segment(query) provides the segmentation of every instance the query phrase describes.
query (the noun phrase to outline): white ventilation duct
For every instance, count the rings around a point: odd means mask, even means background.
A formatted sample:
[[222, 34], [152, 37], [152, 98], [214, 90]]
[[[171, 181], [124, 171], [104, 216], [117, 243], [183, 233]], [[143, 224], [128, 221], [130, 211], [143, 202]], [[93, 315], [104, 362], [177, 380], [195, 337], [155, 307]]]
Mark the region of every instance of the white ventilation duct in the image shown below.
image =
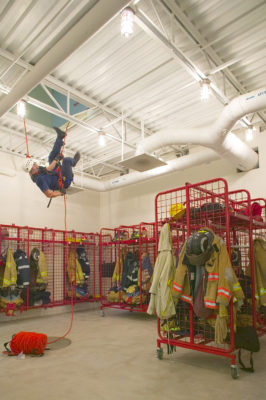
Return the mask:
[[226, 106], [217, 120], [212, 126], [200, 129], [184, 130], [172, 129], [174, 130], [162, 130], [151, 136], [144, 139], [137, 147], [136, 154], [151, 153], [162, 147], [172, 145], [191, 144], [200, 145], [211, 148], [219, 154], [223, 158], [229, 159], [236, 167], [243, 171], [255, 168], [258, 164], [258, 157], [257, 153], [230, 131], [238, 120], [247, 114], [259, 111], [266, 108], [266, 89], [262, 88], [253, 92], [240, 96], [234, 99]]
[[106, 191], [111, 190], [150, 179], [154, 177], [181, 170], [219, 159], [219, 155], [211, 149], [204, 149], [202, 151], [178, 158], [167, 162], [167, 165], [156, 168], [143, 172], [135, 172], [112, 179], [104, 182], [95, 180], [91, 178], [85, 177], [75, 174], [74, 181], [74, 185], [81, 188], [99, 191]]
[[266, 88], [261, 89], [241, 96], [234, 99], [225, 107], [217, 121], [210, 127], [203, 129], [162, 131], [144, 139], [137, 147], [136, 155], [143, 153], [150, 153], [164, 146], [170, 145], [193, 144], [205, 146], [211, 148], [176, 159], [168, 162], [166, 166], [162, 166], [145, 172], [135, 172], [104, 182], [100, 182], [87, 177], [75, 176], [75, 184], [81, 188], [99, 191], [105, 191], [118, 188], [150, 179], [153, 177], [195, 166], [207, 162], [213, 161], [221, 157], [228, 159], [236, 165], [240, 170], [248, 170], [254, 168], [258, 165], [258, 157], [257, 153], [235, 135], [229, 132], [237, 121], [247, 114], [259, 111], [266, 108]]

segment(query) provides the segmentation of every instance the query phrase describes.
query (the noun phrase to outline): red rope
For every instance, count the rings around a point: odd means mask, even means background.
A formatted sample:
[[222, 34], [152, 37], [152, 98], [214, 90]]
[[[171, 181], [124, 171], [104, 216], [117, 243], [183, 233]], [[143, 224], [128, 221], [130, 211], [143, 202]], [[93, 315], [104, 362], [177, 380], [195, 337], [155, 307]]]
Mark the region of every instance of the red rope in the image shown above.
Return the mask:
[[9, 345], [11, 351], [2, 352], [5, 354], [12, 355], [17, 355], [21, 353], [39, 355], [43, 354], [47, 344], [47, 335], [41, 333], [29, 332], [24, 332], [22, 331], [14, 335]]
[[31, 157], [29, 153], [28, 143], [27, 136], [26, 121], [25, 117], [24, 119], [24, 127], [25, 135], [26, 143], [27, 153], [26, 157], [28, 158], [32, 158]]
[[[58, 173], [58, 178], [59, 188], [62, 189], [63, 187], [62, 175], [61, 171], [61, 167], [60, 164], [56, 170]], [[65, 145], [66, 138], [67, 134], [68, 127], [70, 123], [69, 121], [66, 126], [66, 129], [64, 138], [62, 147], [60, 155], [63, 156], [63, 152]]]
[[[49, 344], [54, 343], [67, 336], [70, 332], [72, 328], [74, 315], [74, 306], [73, 295], [74, 297], [73, 288], [72, 279], [70, 279], [71, 291], [71, 318], [70, 325], [66, 333], [62, 336], [51, 341], [46, 344]], [[68, 274], [71, 278], [71, 273], [69, 261], [69, 253], [68, 242], [66, 242], [66, 250], [67, 264]], [[64, 200], [65, 216], [65, 234], [67, 231], [67, 213], [66, 200], [66, 196], [64, 196]]]
[[[62, 339], [67, 336], [70, 332], [72, 328], [74, 315], [74, 304], [73, 295], [74, 297], [72, 280], [70, 278], [71, 292], [71, 318], [69, 327], [65, 334], [47, 343], [47, 335], [41, 333], [29, 332], [20, 332], [13, 337], [10, 343], [10, 347], [11, 351], [4, 351], [3, 354], [13, 355], [17, 355], [22, 352], [25, 354], [31, 354], [40, 355], [44, 353], [47, 344], [51, 344], [56, 342]], [[65, 211], [64, 215], [65, 235], [67, 234], [67, 213], [66, 196], [64, 196], [64, 207]], [[71, 276], [71, 272], [69, 262], [69, 252], [68, 243], [66, 240], [66, 251], [67, 265], [69, 276]], [[27, 157], [29, 157], [27, 138], [26, 125], [25, 118], [24, 120], [25, 134], [26, 138], [27, 150]], [[61, 153], [62, 154], [65, 144], [65, 140], [69, 123], [68, 123], [66, 128], [66, 132]]]
[[[67, 336], [70, 332], [72, 328], [74, 315], [74, 304], [73, 295], [74, 297], [72, 280], [70, 278], [71, 292], [71, 318], [69, 327], [66, 333], [62, 336], [53, 340], [53, 341], [48, 342], [48, 344], [54, 343], [62, 339]], [[66, 197], [64, 194], [64, 209], [65, 211], [64, 218], [65, 236], [67, 232], [67, 210]], [[66, 253], [67, 263], [68, 275], [71, 276], [71, 273], [69, 261], [69, 250], [68, 243], [66, 240]], [[59, 187], [63, 187], [61, 171], [60, 167], [59, 169]], [[63, 144], [61, 152], [62, 155], [65, 144], [65, 140], [67, 135], [67, 131], [69, 124], [69, 122], [66, 127], [66, 130]], [[61, 183], [62, 186], [60, 186]], [[67, 241], [67, 236], [66, 239]]]

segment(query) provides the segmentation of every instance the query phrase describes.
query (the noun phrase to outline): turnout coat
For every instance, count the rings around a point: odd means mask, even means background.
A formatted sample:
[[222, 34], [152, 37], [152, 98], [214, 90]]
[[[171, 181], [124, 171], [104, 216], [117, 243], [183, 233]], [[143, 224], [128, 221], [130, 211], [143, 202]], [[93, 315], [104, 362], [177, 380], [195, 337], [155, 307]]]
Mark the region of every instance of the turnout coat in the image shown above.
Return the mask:
[[167, 222], [162, 228], [159, 239], [158, 254], [155, 265], [153, 274], [151, 287], [149, 291], [151, 295], [147, 313], [151, 315], [156, 313], [159, 318], [166, 319], [171, 317], [176, 314], [175, 307], [172, 296], [172, 287], [175, 270], [175, 262], [172, 249], [172, 243], [170, 227]]

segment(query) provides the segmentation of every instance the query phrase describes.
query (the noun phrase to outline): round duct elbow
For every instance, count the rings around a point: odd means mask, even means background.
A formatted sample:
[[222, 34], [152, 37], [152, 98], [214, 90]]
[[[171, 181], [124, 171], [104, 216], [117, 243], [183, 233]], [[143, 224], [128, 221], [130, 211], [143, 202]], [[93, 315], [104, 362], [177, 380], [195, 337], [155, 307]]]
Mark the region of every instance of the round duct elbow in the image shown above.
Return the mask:
[[237, 137], [237, 136], [230, 132], [225, 138], [221, 145], [216, 145], [215, 150], [224, 158], [228, 160], [240, 170], [244, 172], [258, 167], [259, 159], [257, 153], [244, 142]]

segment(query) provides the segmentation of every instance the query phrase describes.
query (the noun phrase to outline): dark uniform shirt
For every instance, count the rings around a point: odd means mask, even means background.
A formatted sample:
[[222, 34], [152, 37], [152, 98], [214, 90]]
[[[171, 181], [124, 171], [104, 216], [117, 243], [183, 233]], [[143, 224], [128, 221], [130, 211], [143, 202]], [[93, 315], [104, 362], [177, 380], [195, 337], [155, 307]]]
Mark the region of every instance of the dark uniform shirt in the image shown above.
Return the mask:
[[44, 192], [47, 190], [59, 190], [59, 186], [58, 179], [57, 175], [54, 175], [47, 174], [43, 175], [39, 175], [36, 180], [35, 182], [42, 192]]

